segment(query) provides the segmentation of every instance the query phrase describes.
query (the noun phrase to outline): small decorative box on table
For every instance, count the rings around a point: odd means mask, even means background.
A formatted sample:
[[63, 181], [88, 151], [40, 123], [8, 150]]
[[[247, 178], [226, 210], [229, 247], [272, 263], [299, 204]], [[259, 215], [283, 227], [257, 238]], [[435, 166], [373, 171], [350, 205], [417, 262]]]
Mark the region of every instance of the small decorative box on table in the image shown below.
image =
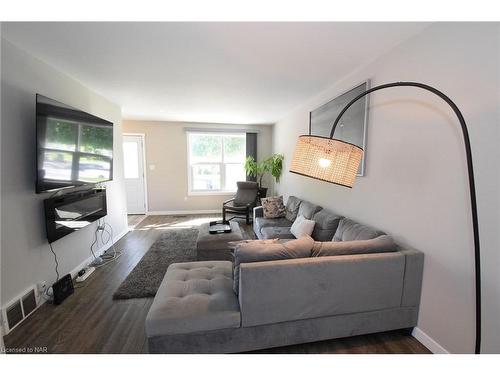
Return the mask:
[[209, 222], [209, 233], [212, 234], [230, 233], [232, 230], [229, 221], [220, 220], [222, 221], [213, 221]]
[[201, 225], [200, 224], [197, 241], [197, 261], [216, 260], [228, 260], [233, 261], [233, 256], [228, 243], [234, 241], [239, 241], [243, 240], [242, 232], [238, 223], [234, 221], [230, 221], [228, 225], [230, 226], [230, 232], [215, 233], [213, 234], [210, 233], [210, 223], [205, 223]]

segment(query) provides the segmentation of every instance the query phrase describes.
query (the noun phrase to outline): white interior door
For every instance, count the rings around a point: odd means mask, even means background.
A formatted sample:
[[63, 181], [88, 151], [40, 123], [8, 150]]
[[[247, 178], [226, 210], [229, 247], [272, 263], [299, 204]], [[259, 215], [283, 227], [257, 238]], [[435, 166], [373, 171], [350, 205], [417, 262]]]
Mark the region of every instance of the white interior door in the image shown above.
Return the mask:
[[141, 135], [123, 135], [123, 142], [124, 164], [124, 175], [127, 200], [127, 210], [128, 214], [142, 214], [146, 213], [146, 195], [144, 171], [144, 137]]

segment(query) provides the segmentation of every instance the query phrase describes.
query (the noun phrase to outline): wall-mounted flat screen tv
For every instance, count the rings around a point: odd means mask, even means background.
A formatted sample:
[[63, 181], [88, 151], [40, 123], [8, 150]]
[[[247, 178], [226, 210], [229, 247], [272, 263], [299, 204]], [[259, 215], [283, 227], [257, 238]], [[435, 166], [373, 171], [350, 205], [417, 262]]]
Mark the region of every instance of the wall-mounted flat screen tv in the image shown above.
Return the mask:
[[38, 94], [36, 98], [37, 177], [36, 192], [38, 193], [56, 190], [64, 188], [95, 184], [113, 180], [113, 123]]

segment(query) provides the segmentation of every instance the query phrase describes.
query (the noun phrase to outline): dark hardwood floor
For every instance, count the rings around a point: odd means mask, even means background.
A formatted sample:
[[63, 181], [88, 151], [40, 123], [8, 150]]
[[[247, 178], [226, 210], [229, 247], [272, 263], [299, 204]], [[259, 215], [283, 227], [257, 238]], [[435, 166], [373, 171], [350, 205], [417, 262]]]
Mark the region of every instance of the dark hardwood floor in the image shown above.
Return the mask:
[[127, 216], [128, 224], [129, 228], [131, 229], [136, 227], [141, 221], [147, 217], [146, 215], [140, 214], [130, 214]]
[[[144, 328], [144, 321], [153, 299], [152, 298], [121, 300], [113, 300], [112, 296], [114, 292], [162, 232], [170, 227], [182, 227], [196, 225], [205, 220], [214, 220], [212, 215], [189, 216], [148, 216], [138, 223], [135, 228], [120, 240], [115, 246], [123, 253], [116, 261], [96, 270], [83, 285], [76, 284], [76, 292], [58, 307], [47, 302], [4, 338], [6, 347], [11, 350], [15, 348], [45, 348], [48, 353], [148, 353]], [[414, 338], [399, 331], [360, 336], [285, 347], [262, 350], [254, 353], [430, 353], [427, 349]], [[246, 226], [242, 220], [240, 224], [249, 238], [255, 238], [250, 225]]]

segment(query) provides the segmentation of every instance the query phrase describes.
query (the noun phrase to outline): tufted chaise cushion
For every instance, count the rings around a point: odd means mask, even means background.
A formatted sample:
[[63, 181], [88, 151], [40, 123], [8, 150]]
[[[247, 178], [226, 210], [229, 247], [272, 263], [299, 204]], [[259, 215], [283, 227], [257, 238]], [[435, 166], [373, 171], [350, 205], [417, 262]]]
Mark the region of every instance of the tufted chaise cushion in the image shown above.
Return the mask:
[[232, 263], [228, 261], [208, 261], [204, 262], [196, 262], [178, 263], [170, 265], [156, 295], [146, 319], [146, 332], [148, 337], [196, 332], [229, 328], [240, 327], [240, 312], [238, 300], [233, 290]]

